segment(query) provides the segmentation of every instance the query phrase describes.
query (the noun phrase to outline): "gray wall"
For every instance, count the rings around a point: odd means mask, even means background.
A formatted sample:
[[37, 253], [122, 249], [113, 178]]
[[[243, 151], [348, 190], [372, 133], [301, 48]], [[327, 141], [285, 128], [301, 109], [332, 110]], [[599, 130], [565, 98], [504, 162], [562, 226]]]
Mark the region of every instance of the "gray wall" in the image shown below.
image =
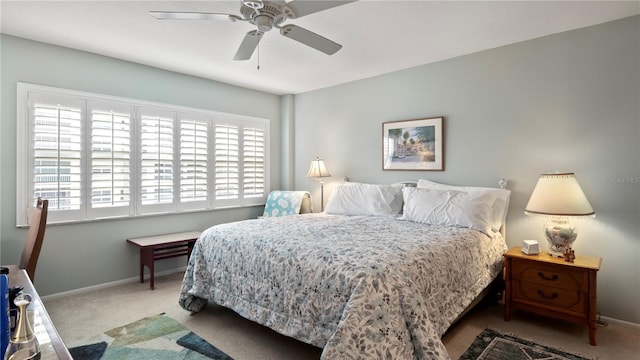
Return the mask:
[[[578, 254], [601, 256], [604, 260], [598, 276], [598, 308], [604, 316], [640, 323], [640, 211], [640, 147], [640, 90], [640, 17], [633, 17], [605, 24], [533, 40], [295, 96], [295, 188], [313, 190], [315, 208], [319, 208], [319, 186], [305, 177], [310, 160], [317, 156], [324, 157], [333, 177], [325, 183], [325, 197], [331, 194], [331, 188], [348, 176], [351, 180], [381, 183], [422, 178], [454, 184], [495, 186], [501, 177], [509, 179], [512, 193], [506, 240], [510, 246], [519, 245], [523, 239], [538, 239], [546, 247], [542, 232], [545, 219], [524, 216], [523, 210], [540, 173], [557, 170], [574, 171], [597, 215], [597, 219], [577, 221], [580, 233], [574, 247]], [[386, 121], [445, 116], [445, 172], [381, 171], [381, 124]]]
[[[266, 118], [271, 120], [271, 187], [280, 187], [280, 97], [274, 95], [153, 68], [93, 54], [2, 35], [1, 40], [1, 75], [0, 172], [0, 246], [2, 263], [17, 263], [27, 230], [16, 228], [15, 212], [16, 166], [16, 84], [19, 81], [104, 94]], [[45, 295], [138, 276], [138, 251], [125, 242], [125, 238], [194, 229], [203, 229], [214, 224], [253, 217], [262, 213], [262, 207], [232, 209], [177, 215], [170, 215], [66, 225], [48, 226], [36, 273], [35, 284], [40, 294]], [[157, 263], [156, 272], [186, 265], [186, 259], [170, 259]]]

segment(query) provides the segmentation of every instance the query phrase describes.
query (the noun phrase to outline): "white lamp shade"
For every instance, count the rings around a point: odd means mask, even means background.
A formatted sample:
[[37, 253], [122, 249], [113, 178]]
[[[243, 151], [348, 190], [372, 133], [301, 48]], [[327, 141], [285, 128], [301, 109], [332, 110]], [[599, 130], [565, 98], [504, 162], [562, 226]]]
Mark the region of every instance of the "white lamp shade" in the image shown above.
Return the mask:
[[314, 160], [312, 160], [307, 174], [307, 177], [311, 178], [315, 178], [330, 177], [331, 175], [328, 171], [326, 167], [323, 159], [317, 158]]
[[551, 173], [541, 175], [534, 189], [530, 199], [525, 209], [525, 214], [530, 215], [536, 215], [566, 217], [595, 217], [595, 213], [577, 181], [574, 173]]

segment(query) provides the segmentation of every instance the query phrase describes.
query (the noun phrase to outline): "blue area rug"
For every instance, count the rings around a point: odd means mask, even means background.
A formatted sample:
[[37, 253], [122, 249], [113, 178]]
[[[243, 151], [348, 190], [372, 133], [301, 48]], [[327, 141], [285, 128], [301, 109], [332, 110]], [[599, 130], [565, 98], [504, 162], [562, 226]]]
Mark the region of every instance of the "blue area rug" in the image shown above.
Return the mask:
[[559, 360], [589, 360], [591, 359], [574, 354], [569, 353], [561, 350], [527, 341], [514, 336], [502, 334], [490, 329], [485, 329], [474, 341], [464, 354], [458, 360]]
[[88, 360], [101, 359], [108, 345], [106, 342], [99, 342], [99, 343], [84, 345], [68, 349], [74, 360]]
[[194, 333], [190, 332], [177, 340], [177, 344], [178, 344], [188, 349], [195, 351], [212, 359], [219, 360], [233, 360], [232, 358]]
[[103, 340], [71, 348], [69, 350], [74, 360], [122, 360], [133, 359], [175, 360], [179, 359], [198, 360], [212, 359], [217, 360], [234, 360], [223, 352], [194, 333], [186, 329], [183, 325], [167, 316], [163, 314], [139, 320], [130, 324], [112, 329], [97, 337]]

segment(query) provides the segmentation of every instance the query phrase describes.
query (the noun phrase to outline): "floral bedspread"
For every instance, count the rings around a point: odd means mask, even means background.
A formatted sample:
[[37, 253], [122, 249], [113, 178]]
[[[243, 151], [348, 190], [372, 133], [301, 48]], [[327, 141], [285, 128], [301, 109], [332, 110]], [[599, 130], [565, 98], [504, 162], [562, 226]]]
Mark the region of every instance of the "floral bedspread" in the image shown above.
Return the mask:
[[204, 231], [196, 243], [184, 277], [179, 302], [183, 308], [197, 313], [210, 301], [231, 309], [246, 318], [269, 327], [283, 334], [322, 348], [322, 359], [449, 359], [448, 354], [440, 338], [455, 319], [492, 280], [502, 269], [502, 254], [508, 249], [503, 238], [492, 239], [478, 231], [462, 228], [425, 225], [387, 217], [346, 216], [311, 214], [302, 216], [274, 217], [217, 225]]

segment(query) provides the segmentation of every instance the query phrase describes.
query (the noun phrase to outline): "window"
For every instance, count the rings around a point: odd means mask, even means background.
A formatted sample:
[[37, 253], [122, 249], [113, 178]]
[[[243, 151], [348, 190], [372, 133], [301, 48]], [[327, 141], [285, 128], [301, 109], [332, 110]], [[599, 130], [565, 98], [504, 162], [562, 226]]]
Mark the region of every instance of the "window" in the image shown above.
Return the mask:
[[87, 197], [88, 209], [88, 218], [96, 218], [108, 216], [126, 215], [130, 213], [132, 191], [131, 190], [131, 158], [132, 152], [131, 145], [132, 117], [134, 113], [134, 106], [114, 102], [92, 101], [88, 103], [89, 125], [89, 145], [87, 181], [90, 192]]
[[17, 219], [19, 227], [28, 224], [27, 215], [38, 197], [49, 199], [49, 222], [85, 221], [104, 218], [215, 209], [223, 207], [264, 205], [268, 189], [268, 120], [215, 112], [27, 84], [18, 83], [18, 124]]
[[207, 124], [206, 120], [201, 120], [185, 117], [180, 120], [180, 198], [182, 202], [187, 202], [206, 201], [208, 194], [208, 161]]

